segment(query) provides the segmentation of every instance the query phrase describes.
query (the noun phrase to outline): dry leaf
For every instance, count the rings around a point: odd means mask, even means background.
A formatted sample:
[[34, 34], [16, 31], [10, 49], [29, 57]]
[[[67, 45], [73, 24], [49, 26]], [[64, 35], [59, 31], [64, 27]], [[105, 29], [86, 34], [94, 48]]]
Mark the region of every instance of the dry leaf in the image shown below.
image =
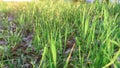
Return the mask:
[[6, 39], [0, 38], [0, 45], [6, 45], [8, 43], [4, 40]]
[[71, 49], [76, 42], [76, 41], [73, 35], [74, 34], [73, 32], [66, 43], [66, 46], [65, 53], [69, 53]]

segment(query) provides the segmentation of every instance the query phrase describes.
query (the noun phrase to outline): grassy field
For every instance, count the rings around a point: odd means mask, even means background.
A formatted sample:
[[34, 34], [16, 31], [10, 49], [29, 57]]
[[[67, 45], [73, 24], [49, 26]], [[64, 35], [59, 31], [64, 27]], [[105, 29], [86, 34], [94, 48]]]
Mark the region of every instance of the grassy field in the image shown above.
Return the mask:
[[101, 3], [91, 3], [93, 4], [87, 3], [71, 3], [55, 1], [47, 2], [49, 1], [42, 1], [42, 2], [20, 3], [5, 3], [1, 2], [0, 5], [0, 68], [120, 68], [120, 9], [120, 5], [119, 4]]

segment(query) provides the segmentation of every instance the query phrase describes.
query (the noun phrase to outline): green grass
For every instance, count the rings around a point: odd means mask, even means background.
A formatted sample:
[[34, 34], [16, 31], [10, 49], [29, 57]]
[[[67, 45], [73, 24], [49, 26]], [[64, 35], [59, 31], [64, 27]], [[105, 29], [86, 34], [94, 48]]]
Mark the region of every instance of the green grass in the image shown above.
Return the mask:
[[[2, 38], [3, 39], [8, 43], [0, 46], [0, 68], [8, 67], [11, 68], [23, 68], [28, 65], [32, 68], [85, 68], [108, 68], [114, 66], [115, 68], [119, 68], [120, 66], [120, 60], [118, 60], [120, 57], [120, 14], [119, 9], [120, 11], [120, 5], [118, 4], [113, 4], [107, 3], [109, 4], [101, 3], [95, 3], [91, 4], [87, 3], [79, 3], [77, 4], [73, 3], [59, 2], [50, 1], [52, 2], [45, 1], [41, 1], [43, 2], [22, 3], [21, 2], [19, 7], [17, 3], [14, 8], [13, 5], [6, 3], [1, 3], [0, 6], [0, 15], [2, 15], [0, 18], [0, 26], [4, 27], [3, 28], [2, 30], [3, 30], [0, 34], [0, 42]], [[74, 48], [68, 53], [66, 53], [65, 50], [67, 48], [66, 43], [67, 41], [72, 40], [71, 37], [74, 37], [76, 42], [75, 41], [75, 46], [70, 49]], [[8, 22], [9, 15], [13, 17], [13, 20], [10, 22]], [[11, 30], [14, 23], [15, 25], [15, 31]], [[25, 39], [31, 36], [32, 34], [32, 37], [26, 40], [22, 40]]]

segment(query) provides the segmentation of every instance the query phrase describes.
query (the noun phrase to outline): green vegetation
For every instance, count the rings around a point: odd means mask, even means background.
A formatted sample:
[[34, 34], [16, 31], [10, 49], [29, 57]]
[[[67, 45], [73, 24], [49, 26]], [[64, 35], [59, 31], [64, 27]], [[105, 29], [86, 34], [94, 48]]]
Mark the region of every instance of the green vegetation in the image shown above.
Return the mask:
[[108, 67], [120, 68], [120, 10], [120, 5], [118, 4], [113, 4], [107, 3], [109, 4], [101, 3], [91, 3], [93, 4], [87, 3], [70, 3], [55, 1], [47, 2], [49, 1], [41, 1], [43, 2], [21, 3], [1, 3], [0, 6], [0, 68], [6, 68], [4, 67], [13, 68], [65, 68], [110, 68]]

